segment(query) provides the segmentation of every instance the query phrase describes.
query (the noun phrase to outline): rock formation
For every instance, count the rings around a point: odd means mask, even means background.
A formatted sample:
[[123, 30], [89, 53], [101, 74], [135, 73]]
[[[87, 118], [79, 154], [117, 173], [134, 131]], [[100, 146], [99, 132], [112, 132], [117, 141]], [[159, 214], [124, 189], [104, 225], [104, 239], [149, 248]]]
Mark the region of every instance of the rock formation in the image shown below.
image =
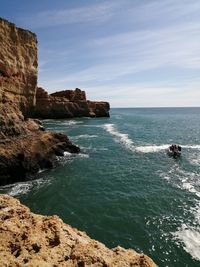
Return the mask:
[[74, 90], [67, 90], [53, 93], [49, 95], [43, 88], [39, 87], [38, 86], [36, 96], [36, 104], [34, 116], [41, 118], [46, 118], [57, 119], [61, 118], [84, 117], [109, 117], [109, 111], [110, 107], [108, 102], [100, 102], [88, 101], [86, 98], [86, 93], [83, 91], [77, 88]]
[[35, 104], [35, 93], [37, 82], [37, 39], [35, 34], [29, 31], [18, 28], [13, 24], [7, 21], [0, 18], [0, 102], [5, 100], [9, 100], [15, 102], [23, 113], [27, 115], [30, 114]]
[[[86, 100], [85, 93], [78, 89], [59, 92], [49, 95], [41, 88], [37, 88], [37, 106], [35, 110], [36, 98], [37, 72], [37, 42], [36, 35], [28, 31], [18, 28], [13, 24], [0, 18], [0, 184], [4, 184], [23, 180], [40, 169], [52, 167], [55, 157], [63, 155], [64, 151], [79, 153], [79, 148], [72, 144], [64, 134], [46, 132], [39, 120], [28, 118], [36, 113], [42, 117], [55, 118], [67, 117], [82, 116], [109, 116], [109, 104], [105, 102], [91, 102]], [[156, 266], [150, 258], [131, 249], [127, 250], [120, 247], [110, 250], [100, 243], [91, 239], [85, 234], [65, 224], [56, 216], [48, 217], [34, 214], [17, 200], [6, 195], [0, 195], [0, 266], [10, 266], [15, 267], [27, 266], [31, 267], [48, 266], [123, 266], [133, 266], [152, 267]]]
[[66, 224], [57, 216], [42, 216], [31, 213], [29, 209], [21, 204], [18, 200], [6, 195], [0, 195], [0, 266], [4, 267], [9, 266], [15, 267], [29, 266], [29, 267], [78, 266], [119, 267], [127, 266], [148, 267], [156, 267], [156, 265], [148, 256], [138, 253], [132, 249], [125, 249], [121, 247], [117, 247], [113, 249], [109, 249], [101, 243], [90, 238], [84, 233], [77, 230]]
[[35, 104], [35, 100], [37, 80], [37, 42], [36, 35], [28, 31], [15, 27], [15, 25], [5, 20], [0, 19], [0, 184], [3, 184], [26, 179], [27, 175], [34, 173], [43, 168], [52, 167], [56, 155], [62, 155], [64, 150], [71, 152], [78, 152], [79, 148], [73, 146], [67, 137], [61, 134], [46, 132], [39, 121], [27, 118], [32, 115]]

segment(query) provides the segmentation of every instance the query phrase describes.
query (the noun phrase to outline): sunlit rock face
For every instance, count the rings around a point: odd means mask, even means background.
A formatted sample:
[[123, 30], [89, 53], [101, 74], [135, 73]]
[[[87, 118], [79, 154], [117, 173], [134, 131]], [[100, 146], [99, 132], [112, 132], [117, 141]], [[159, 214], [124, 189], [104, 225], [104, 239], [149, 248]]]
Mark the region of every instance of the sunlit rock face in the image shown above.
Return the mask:
[[9, 100], [14, 102], [26, 116], [32, 113], [33, 108], [35, 104], [35, 97], [37, 81], [37, 39], [35, 34], [29, 31], [22, 29], [18, 28], [12, 23], [0, 18], [0, 102]]
[[9, 266], [60, 266], [58, 267], [65, 266], [106, 267], [120, 267], [118, 266], [124, 267], [128, 266], [137, 267], [156, 267], [156, 264], [147, 256], [137, 252], [132, 249], [125, 249], [121, 247], [117, 247], [113, 249], [109, 249], [101, 243], [92, 239], [84, 233], [66, 224], [57, 216], [47, 216], [37, 215], [31, 212], [28, 208], [21, 204], [18, 200], [7, 195], [0, 195], [0, 266], [4, 267]]
[[79, 152], [79, 148], [73, 145], [65, 135], [48, 132], [46, 132], [40, 121], [28, 118], [34, 111], [37, 80], [37, 42], [36, 35], [29, 31], [18, 28], [13, 24], [5, 20], [0, 18], [0, 185], [27, 179], [29, 175], [31, 175], [39, 171], [40, 169], [52, 167], [57, 155], [61, 156], [65, 150], [74, 153]]
[[76, 88], [75, 90], [66, 90], [58, 92], [53, 93], [49, 95], [43, 88], [39, 87], [38, 86], [36, 96], [36, 104], [34, 116], [36, 117], [43, 118], [48, 119], [46, 118], [58, 119], [62, 118], [85, 117], [109, 117], [110, 106], [108, 102], [90, 101], [86, 99], [86, 93], [80, 89]]

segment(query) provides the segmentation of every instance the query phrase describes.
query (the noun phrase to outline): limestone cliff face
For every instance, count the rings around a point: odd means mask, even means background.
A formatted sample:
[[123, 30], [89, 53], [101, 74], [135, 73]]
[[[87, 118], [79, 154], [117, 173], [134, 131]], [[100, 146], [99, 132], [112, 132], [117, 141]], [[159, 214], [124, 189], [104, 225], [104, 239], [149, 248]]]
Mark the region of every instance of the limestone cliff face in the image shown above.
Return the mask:
[[34, 104], [35, 106], [35, 96], [37, 81], [37, 39], [35, 34], [29, 31], [18, 28], [13, 24], [5, 20], [0, 18], [0, 102], [7, 100], [13, 101], [20, 109], [25, 115], [31, 114]]
[[35, 104], [35, 99], [37, 79], [37, 40], [35, 34], [25, 30], [17, 28], [14, 24], [10, 23], [6, 20], [0, 19], [0, 185], [27, 179], [28, 175], [32, 174], [43, 168], [52, 167], [55, 159], [56, 155], [62, 155], [65, 150], [71, 152], [79, 152], [79, 148], [73, 146], [69, 140], [65, 135], [47, 132], [45, 132], [40, 122], [27, 118], [33, 111]]
[[117, 247], [113, 249], [109, 249], [101, 243], [92, 239], [84, 233], [77, 230], [66, 224], [57, 216], [42, 216], [31, 213], [29, 209], [21, 204], [18, 200], [6, 195], [0, 195], [0, 266], [4, 267], [8, 266], [17, 267], [27, 266], [32, 267], [74, 266], [97, 267], [126, 267], [130, 266], [135, 267], [156, 267], [156, 265], [150, 258], [143, 254], [138, 253], [132, 249], [125, 249], [121, 247]]
[[67, 90], [53, 93], [49, 95], [43, 88], [39, 87], [38, 86], [36, 96], [36, 104], [34, 116], [41, 118], [52, 118], [57, 119], [61, 118], [84, 117], [109, 117], [109, 111], [110, 107], [108, 102], [98, 102], [88, 101], [86, 98], [86, 93], [83, 91], [77, 88], [74, 90]]

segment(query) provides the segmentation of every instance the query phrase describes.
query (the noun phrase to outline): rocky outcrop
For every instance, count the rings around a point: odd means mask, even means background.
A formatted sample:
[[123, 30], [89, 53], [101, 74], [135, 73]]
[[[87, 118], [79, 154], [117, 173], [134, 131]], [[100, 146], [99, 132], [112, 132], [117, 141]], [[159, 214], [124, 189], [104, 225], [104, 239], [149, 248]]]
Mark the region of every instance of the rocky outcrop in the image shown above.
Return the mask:
[[35, 94], [37, 82], [37, 39], [35, 34], [29, 31], [22, 29], [18, 28], [13, 24], [5, 20], [0, 18], [0, 102], [2, 102], [6, 99], [14, 102], [26, 116], [31, 114], [33, 107], [35, 104]]
[[88, 106], [90, 113], [89, 113], [91, 117], [109, 117], [109, 114], [110, 106], [108, 102], [92, 101], [87, 101], [88, 105]]
[[45, 132], [43, 127], [39, 121], [33, 120], [28, 118], [32, 113], [35, 105], [35, 101], [37, 78], [37, 42], [36, 35], [28, 31], [15, 27], [15, 25], [5, 20], [0, 19], [0, 185], [26, 179], [29, 175], [34, 173], [43, 168], [52, 167], [57, 154], [62, 155], [64, 150], [71, 152], [79, 152], [79, 148], [73, 145], [65, 135], [47, 132]]
[[27, 266], [31, 267], [76, 266], [88, 266], [121, 267], [125, 266], [150, 267], [156, 267], [156, 265], [148, 256], [138, 253], [132, 249], [125, 249], [121, 247], [117, 247], [113, 249], [109, 249], [101, 243], [90, 238], [83, 232], [81, 232], [64, 223], [58, 216], [42, 216], [31, 213], [29, 209], [21, 204], [18, 200], [6, 195], [0, 195], [0, 266], [4, 267], [9, 266], [15, 267]]
[[77, 88], [74, 90], [67, 90], [54, 93], [49, 95], [43, 88], [39, 87], [38, 86], [36, 96], [36, 104], [34, 116], [41, 118], [48, 118], [57, 119], [61, 118], [84, 117], [109, 117], [109, 111], [110, 107], [108, 102], [98, 102], [88, 101], [86, 98], [86, 93], [83, 91]]
[[4, 104], [0, 103], [0, 185], [27, 179], [31, 175], [37, 172], [41, 169], [53, 167], [56, 160], [56, 156], [62, 156], [65, 150], [72, 153], [77, 153], [81, 150], [71, 143], [67, 137], [67, 136], [58, 133], [46, 132], [40, 121], [27, 118], [26, 119], [13, 102], [5, 102]]

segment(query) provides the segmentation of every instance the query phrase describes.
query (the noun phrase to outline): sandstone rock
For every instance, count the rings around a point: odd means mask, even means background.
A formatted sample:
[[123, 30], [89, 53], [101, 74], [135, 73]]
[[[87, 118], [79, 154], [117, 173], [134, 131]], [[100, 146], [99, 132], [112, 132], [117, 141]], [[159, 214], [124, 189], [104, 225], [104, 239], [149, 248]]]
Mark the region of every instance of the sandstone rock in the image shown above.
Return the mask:
[[34, 116], [37, 117], [42, 118], [57, 119], [61, 118], [84, 117], [109, 117], [109, 111], [110, 107], [108, 102], [97, 102], [87, 101], [85, 92], [77, 88], [74, 90], [67, 90], [53, 93], [49, 95], [43, 88], [39, 87], [38, 86], [36, 96], [36, 104]]
[[27, 179], [32, 174], [36, 173], [41, 169], [53, 167], [56, 160], [56, 156], [62, 156], [65, 150], [72, 153], [77, 153], [81, 150], [69, 141], [68, 137], [62, 134], [45, 131], [39, 120], [25, 119], [24, 117], [15, 104], [7, 102], [3, 104], [0, 103], [0, 154], [0, 185]]
[[33, 267], [74, 266], [115, 267], [113, 266], [122, 267], [130, 266], [145, 267], [156, 267], [156, 265], [148, 256], [138, 253], [132, 249], [126, 249], [119, 247], [113, 249], [109, 249], [101, 243], [92, 239], [84, 233], [66, 224], [57, 216], [42, 216], [31, 213], [29, 209], [21, 204], [19, 201], [7, 195], [0, 195], [0, 266], [4, 267], [8, 266], [17, 267], [26, 266]]
[[73, 145], [66, 136], [61, 134], [46, 132], [44, 128], [39, 121], [27, 118], [32, 112], [35, 105], [35, 101], [37, 77], [37, 42], [36, 35], [28, 31], [18, 28], [13, 24], [0, 18], [0, 184], [8, 183], [26, 179], [29, 175], [38, 171], [39, 169], [52, 167], [57, 155], [63, 155], [63, 151], [68, 151], [74, 153], [79, 152], [79, 148]]
[[59, 97], [65, 98], [68, 99], [68, 100], [73, 102], [79, 100], [77, 101], [81, 100], [86, 101], [86, 96], [85, 92], [81, 90], [78, 88], [74, 89], [76, 90], [68, 90], [60, 91], [50, 94], [50, 96]]
[[108, 102], [104, 102], [92, 101], [88, 101], [88, 106], [91, 114], [95, 114], [95, 117], [107, 117], [111, 116], [109, 114], [110, 106]]
[[35, 34], [29, 31], [18, 28], [13, 24], [5, 20], [0, 18], [0, 103], [5, 99], [13, 101], [22, 110], [25, 115], [29, 115], [32, 111], [33, 107], [35, 104], [35, 96], [37, 80], [37, 39]]

